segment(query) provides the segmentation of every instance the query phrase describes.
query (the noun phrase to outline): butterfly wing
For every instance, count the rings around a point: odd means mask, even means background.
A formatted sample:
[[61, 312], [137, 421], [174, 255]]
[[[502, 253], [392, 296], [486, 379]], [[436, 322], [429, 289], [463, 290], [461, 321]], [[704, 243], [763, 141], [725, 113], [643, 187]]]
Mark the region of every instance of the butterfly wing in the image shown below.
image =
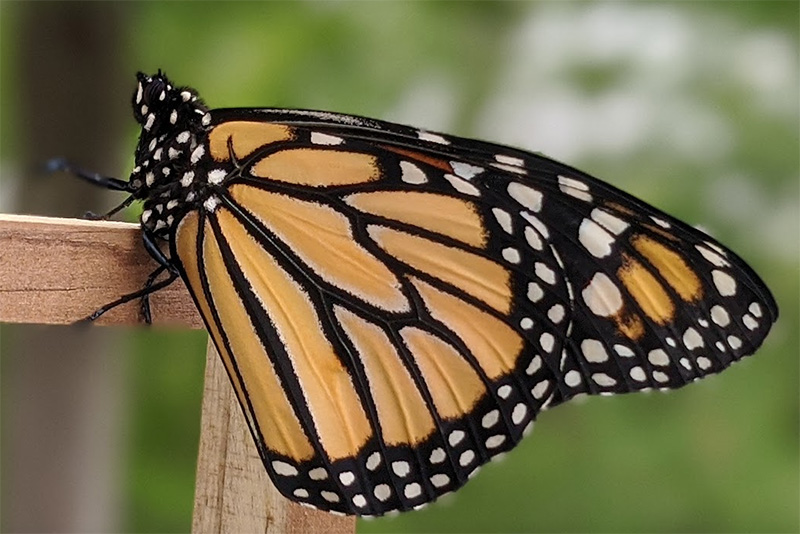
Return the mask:
[[205, 174], [213, 190], [200, 209], [185, 216], [173, 236], [173, 252], [228, 370], [264, 463], [278, 489], [287, 497], [326, 510], [365, 515], [416, 508], [462, 486], [488, 460], [518, 443], [540, 411], [580, 394], [615, 394], [651, 388], [674, 388], [724, 368], [757, 349], [777, 316], [775, 303], [765, 286], [746, 264], [707, 235], [590, 176], [535, 154], [352, 116], [293, 110], [213, 110], [205, 148], [194, 172]]

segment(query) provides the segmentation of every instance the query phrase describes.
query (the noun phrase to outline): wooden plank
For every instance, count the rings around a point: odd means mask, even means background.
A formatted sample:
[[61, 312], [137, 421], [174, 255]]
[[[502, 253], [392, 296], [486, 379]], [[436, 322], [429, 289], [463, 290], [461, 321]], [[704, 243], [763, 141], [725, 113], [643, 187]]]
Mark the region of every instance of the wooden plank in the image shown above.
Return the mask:
[[[143, 248], [138, 225], [117, 222], [51, 218], [0, 214], [0, 322], [55, 324], [68, 324], [83, 318], [99, 307], [125, 294], [138, 290], [156, 265]], [[307, 532], [354, 533], [355, 520], [304, 508], [283, 498], [271, 484], [259, 457], [221, 362], [214, 349], [209, 345], [207, 363], [193, 525], [193, 532], [253, 532], [298, 534]], [[150, 298], [154, 322], [200, 328], [203, 324], [183, 283], [179, 281]], [[102, 317], [98, 324], [140, 324], [138, 301], [114, 309]]]
[[[141, 289], [148, 275], [158, 266], [143, 249], [139, 225], [118, 222], [38, 217], [0, 214], [0, 321], [16, 323], [67, 324], [80, 320], [101, 306], [123, 295]], [[167, 288], [153, 295], [151, 301], [154, 322], [202, 329], [202, 322], [183, 283], [177, 281]], [[133, 301], [112, 310], [98, 320], [97, 324], [133, 324], [143, 322], [139, 315], [139, 301]]]
[[[338, 517], [327, 513], [309, 509], [285, 500], [271, 483], [262, 463], [220, 359], [213, 346], [209, 342], [201, 426], [202, 430], [196, 484], [194, 519], [192, 529], [194, 533], [261, 532], [266, 534], [351, 533], [355, 532], [355, 519], [350, 517]], [[218, 436], [228, 436], [225, 441]]]

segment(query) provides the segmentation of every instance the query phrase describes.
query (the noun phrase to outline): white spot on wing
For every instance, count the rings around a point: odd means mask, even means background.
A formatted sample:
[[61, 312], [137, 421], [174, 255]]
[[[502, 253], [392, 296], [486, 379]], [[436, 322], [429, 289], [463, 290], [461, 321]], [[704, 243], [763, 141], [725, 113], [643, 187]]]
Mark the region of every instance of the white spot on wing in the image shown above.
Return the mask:
[[590, 215], [591, 219], [603, 226], [607, 230], [616, 235], [618, 235], [628, 228], [629, 224], [616, 216], [604, 210], [598, 208], [594, 208]]
[[494, 216], [498, 223], [501, 227], [506, 233], [512, 233], [512, 218], [508, 212], [502, 209], [498, 208], [492, 208], [492, 212]]
[[736, 292], [736, 280], [728, 274], [720, 270], [712, 270], [712, 279], [721, 296], [733, 296]]
[[319, 132], [311, 132], [310, 139], [313, 144], [324, 145], [337, 145], [343, 143], [343, 139], [339, 137]]
[[608, 360], [608, 355], [603, 344], [599, 340], [591, 339], [584, 339], [581, 344], [581, 350], [585, 359], [591, 363], [601, 363]]
[[479, 190], [473, 185], [463, 179], [451, 174], [445, 174], [444, 177], [456, 190], [462, 193], [474, 196], [480, 196]]
[[542, 193], [530, 187], [517, 182], [510, 182], [507, 188], [509, 195], [522, 206], [535, 212], [540, 211], [542, 206]]
[[623, 303], [622, 296], [618, 288], [610, 278], [605, 273], [599, 272], [594, 275], [589, 284], [581, 293], [583, 299], [586, 304], [593, 313], [601, 317], [606, 317], [616, 314], [621, 308]]
[[477, 166], [472, 165], [468, 163], [458, 161], [450, 162], [451, 167], [456, 175], [463, 178], [468, 180], [481, 173], [484, 171], [484, 168]]
[[419, 184], [426, 183], [428, 179], [424, 172], [419, 167], [412, 163], [407, 161], [400, 161], [401, 177], [402, 181], [411, 184]]
[[417, 133], [420, 140], [428, 141], [436, 143], [445, 145], [449, 145], [451, 143], [442, 136], [434, 133], [425, 131], [420, 129]]
[[520, 167], [524, 166], [524, 161], [520, 158], [506, 155], [502, 154], [496, 154], [495, 159], [498, 163]]
[[579, 228], [578, 235], [579, 241], [588, 252], [593, 256], [597, 258], [602, 258], [611, 254], [613, 244], [615, 240], [615, 237], [594, 221], [590, 219], [584, 219], [581, 223]]

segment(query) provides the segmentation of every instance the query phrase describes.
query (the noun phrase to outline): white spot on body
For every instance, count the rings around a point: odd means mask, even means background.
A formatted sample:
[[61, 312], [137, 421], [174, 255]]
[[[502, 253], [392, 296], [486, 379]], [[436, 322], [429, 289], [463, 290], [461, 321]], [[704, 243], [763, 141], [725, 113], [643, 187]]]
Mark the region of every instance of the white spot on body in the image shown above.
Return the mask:
[[170, 159], [174, 159], [178, 157], [178, 156], [183, 152], [174, 148], [170, 147], [168, 150], [168, 155]]
[[136, 96], [136, 102], [137, 104], [141, 103], [142, 98], [143, 94], [143, 88], [141, 82], [138, 83], [138, 84]]
[[198, 145], [192, 153], [190, 157], [191, 164], [196, 164], [203, 156], [205, 152], [205, 149], [203, 145]]
[[188, 141], [190, 137], [190, 133], [188, 131], [184, 131], [180, 133], [176, 136], [176, 138], [177, 142], [181, 144], [185, 143]]
[[171, 124], [176, 124], [178, 116], [177, 110], [173, 110], [170, 115], [170, 119], [169, 119]]
[[194, 178], [194, 172], [192, 171], [187, 171], [182, 177], [180, 182], [183, 187], [187, 187], [193, 182]]
[[147, 118], [144, 127], [145, 130], [148, 131], [152, 128], [155, 118], [155, 114], [151, 113], [147, 115]]
[[141, 220], [144, 224], [145, 223], [151, 218], [152, 214], [152, 210], [144, 210], [141, 216]]
[[608, 317], [617, 313], [621, 310], [623, 303], [622, 296], [618, 288], [610, 278], [604, 272], [599, 272], [594, 275], [586, 288], [582, 290], [581, 294], [584, 301], [590, 310], [596, 315], [602, 317]]
[[223, 169], [214, 169], [208, 172], [207, 178], [209, 183], [217, 185], [222, 183], [227, 176], [227, 171]]
[[205, 113], [202, 118], [200, 123], [204, 126], [208, 126], [211, 122], [211, 116], [209, 113]]
[[205, 200], [203, 204], [205, 208], [209, 213], [214, 212], [220, 203], [220, 201], [217, 196], [212, 196]]
[[152, 187], [155, 181], [155, 177], [153, 172], [147, 172], [145, 176], [145, 182], [148, 187]]
[[508, 194], [518, 203], [524, 207], [538, 213], [542, 206], [542, 193], [530, 187], [517, 182], [510, 182], [507, 188]]

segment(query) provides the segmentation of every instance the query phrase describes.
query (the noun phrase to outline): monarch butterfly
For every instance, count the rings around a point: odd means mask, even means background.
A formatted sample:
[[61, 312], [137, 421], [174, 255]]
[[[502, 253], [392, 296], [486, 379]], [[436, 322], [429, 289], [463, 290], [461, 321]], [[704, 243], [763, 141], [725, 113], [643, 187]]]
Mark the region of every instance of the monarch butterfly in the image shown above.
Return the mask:
[[758, 349], [778, 315], [777, 304], [759, 277], [739, 258], [708, 235], [585, 173], [530, 152], [350, 115], [291, 109], [208, 109], [193, 89], [174, 85], [160, 72], [150, 77], [139, 72], [132, 108], [142, 130], [128, 182], [78, 171], [61, 160], [52, 165], [105, 187], [130, 194], [110, 215], [134, 201], [144, 201], [141, 219], [145, 247], [159, 264], [141, 291], [126, 295], [93, 313], [91, 320], [120, 303], [141, 298], [144, 318], [151, 319], [147, 296], [181, 277], [188, 287], [221, 356], [266, 469], [278, 490], [289, 499], [331, 512], [370, 516], [417, 508], [464, 485], [483, 464], [514, 447], [529, 432], [538, 413], [580, 395], [608, 395], [654, 389], [674, 389], [721, 370]]

